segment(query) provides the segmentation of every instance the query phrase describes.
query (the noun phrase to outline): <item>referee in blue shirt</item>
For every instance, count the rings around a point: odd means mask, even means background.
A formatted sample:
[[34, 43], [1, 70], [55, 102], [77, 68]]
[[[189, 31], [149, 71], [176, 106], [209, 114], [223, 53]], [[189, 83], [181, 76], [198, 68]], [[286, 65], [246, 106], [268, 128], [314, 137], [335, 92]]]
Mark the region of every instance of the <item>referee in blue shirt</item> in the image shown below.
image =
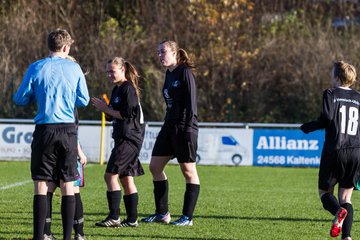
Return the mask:
[[16, 105], [28, 105], [32, 100], [36, 101], [38, 109], [37, 114], [34, 119], [36, 125], [31, 146], [32, 151], [31, 156], [31, 173], [34, 184], [33, 221], [33, 239], [44, 239], [44, 229], [47, 207], [47, 181], [56, 176], [60, 179], [60, 185], [62, 196], [61, 210], [63, 227], [63, 239], [71, 239], [71, 235], [75, 209], [75, 203], [73, 181], [77, 179], [78, 175], [76, 162], [77, 156], [77, 135], [75, 127], [74, 111], [75, 107], [83, 107], [87, 105], [89, 101], [89, 95], [84, 75], [79, 65], [73, 61], [65, 59], [69, 53], [71, 45], [74, 42], [68, 32], [63, 29], [57, 29], [48, 35], [48, 47], [50, 52], [48, 57], [35, 62], [30, 65], [14, 98]]

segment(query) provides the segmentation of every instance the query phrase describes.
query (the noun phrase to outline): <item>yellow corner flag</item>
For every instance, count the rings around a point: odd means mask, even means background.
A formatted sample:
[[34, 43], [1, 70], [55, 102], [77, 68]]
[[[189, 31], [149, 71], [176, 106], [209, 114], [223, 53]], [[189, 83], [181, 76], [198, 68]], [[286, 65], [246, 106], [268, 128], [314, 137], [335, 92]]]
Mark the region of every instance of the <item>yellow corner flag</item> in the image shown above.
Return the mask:
[[[103, 165], [104, 161], [104, 155], [105, 135], [105, 125], [106, 121], [105, 114], [106, 113], [102, 112], [101, 117], [101, 136], [100, 153], [100, 165]], [[110, 102], [106, 94], [103, 94], [102, 97], [104, 101], [105, 101], [108, 106]]]

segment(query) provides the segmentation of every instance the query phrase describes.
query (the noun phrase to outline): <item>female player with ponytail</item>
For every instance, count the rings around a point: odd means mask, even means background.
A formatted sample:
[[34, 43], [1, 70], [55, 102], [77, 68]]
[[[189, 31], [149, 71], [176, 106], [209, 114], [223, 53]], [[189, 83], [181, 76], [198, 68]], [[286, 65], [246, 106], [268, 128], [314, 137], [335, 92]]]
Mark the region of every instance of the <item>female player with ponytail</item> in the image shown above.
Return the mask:
[[190, 226], [194, 223], [192, 222], [193, 214], [200, 190], [200, 183], [196, 167], [196, 158], [198, 131], [196, 94], [195, 78], [192, 71], [195, 67], [189, 58], [187, 52], [183, 49], [179, 48], [177, 43], [172, 41], [165, 41], [160, 43], [157, 50], [160, 63], [167, 69], [165, 79], [163, 90], [163, 94], [167, 108], [166, 111], [165, 121], [157, 138], [153, 150], [150, 165], [150, 170], [153, 177], [155, 204], [155, 214], [149, 216], [141, 220], [143, 222], [158, 222], [169, 223], [171, 219], [168, 207], [168, 181], [164, 169], [169, 160], [176, 157], [182, 171], [186, 184], [186, 190], [184, 196], [182, 215], [179, 219], [170, 224], [181, 226]]
[[[96, 223], [96, 226], [105, 227], [134, 227], [138, 226], [137, 217], [138, 195], [136, 186], [133, 177], [143, 175], [144, 171], [138, 158], [143, 141], [144, 135], [144, 125], [143, 116], [139, 100], [140, 91], [139, 90], [139, 76], [132, 64], [119, 57], [115, 57], [107, 62], [106, 68], [107, 74], [107, 78], [115, 85], [112, 92], [109, 105], [99, 98], [92, 98], [92, 104], [96, 109], [105, 113], [107, 120], [113, 120], [113, 138], [115, 142], [106, 170], [104, 177], [107, 187], [107, 199], [110, 212], [108, 216], [103, 220]], [[124, 200], [127, 217], [124, 221], [120, 222], [120, 215], [121, 189], [117, 178], [120, 178], [120, 182], [124, 189]]]

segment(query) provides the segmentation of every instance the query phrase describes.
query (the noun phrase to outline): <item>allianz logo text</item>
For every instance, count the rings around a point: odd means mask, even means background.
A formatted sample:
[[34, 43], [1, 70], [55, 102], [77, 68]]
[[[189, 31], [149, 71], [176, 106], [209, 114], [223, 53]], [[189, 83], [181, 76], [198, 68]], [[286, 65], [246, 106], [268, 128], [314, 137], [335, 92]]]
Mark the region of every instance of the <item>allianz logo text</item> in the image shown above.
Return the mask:
[[257, 144], [256, 149], [273, 150], [319, 150], [319, 142], [318, 140], [296, 139], [288, 139], [284, 136], [260, 136]]

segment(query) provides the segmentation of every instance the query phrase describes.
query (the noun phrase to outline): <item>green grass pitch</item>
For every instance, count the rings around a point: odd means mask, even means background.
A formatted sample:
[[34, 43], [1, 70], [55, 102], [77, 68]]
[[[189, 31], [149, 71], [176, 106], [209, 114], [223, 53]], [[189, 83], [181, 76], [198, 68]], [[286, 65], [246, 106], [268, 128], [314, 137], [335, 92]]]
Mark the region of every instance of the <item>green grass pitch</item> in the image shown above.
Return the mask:
[[[181, 227], [159, 224], [142, 224], [137, 228], [111, 229], [99, 228], [94, 226], [95, 222], [103, 219], [107, 214], [106, 187], [102, 176], [106, 167], [90, 163], [85, 169], [85, 188], [80, 189], [84, 205], [85, 233], [89, 239], [209, 239], [330, 239], [329, 233], [332, 217], [329, 213], [323, 210], [317, 194], [317, 175], [318, 169], [310, 168], [285, 168], [198, 166], [201, 183], [201, 190], [194, 218], [194, 227]], [[29, 239], [32, 235], [32, 215], [33, 185], [30, 180], [30, 162], [0, 162], [0, 239]], [[185, 186], [181, 171], [177, 165], [168, 165], [165, 170], [168, 176], [170, 188], [169, 197], [169, 206], [173, 219], [178, 217], [181, 213]], [[139, 219], [154, 212], [152, 177], [145, 164], [146, 175], [136, 179], [139, 195]], [[61, 196], [58, 189], [53, 200], [53, 232], [60, 240], [62, 235], [60, 209]], [[353, 239], [360, 239], [359, 221], [360, 191], [353, 194], [354, 214], [355, 221], [352, 232]], [[120, 217], [124, 217], [125, 210], [122, 201]], [[14, 186], [15, 183], [23, 183], [18, 186]]]

